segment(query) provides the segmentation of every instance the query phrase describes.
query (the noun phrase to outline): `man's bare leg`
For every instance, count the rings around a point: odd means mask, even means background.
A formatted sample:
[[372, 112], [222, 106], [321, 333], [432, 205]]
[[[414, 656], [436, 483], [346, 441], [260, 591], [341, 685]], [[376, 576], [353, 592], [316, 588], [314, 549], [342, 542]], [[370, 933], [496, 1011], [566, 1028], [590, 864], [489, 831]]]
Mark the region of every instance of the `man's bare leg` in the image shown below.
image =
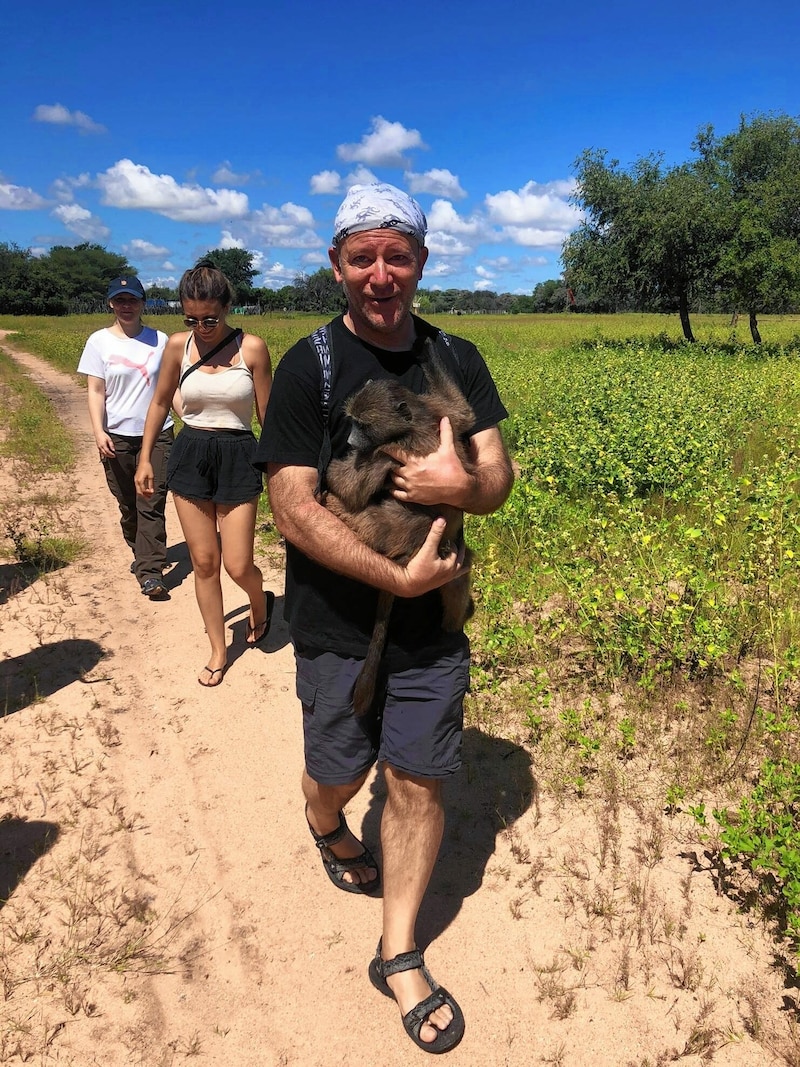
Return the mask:
[[[302, 780], [302, 787], [306, 802], [306, 816], [313, 830], [319, 835], [329, 834], [339, 826], [338, 814], [357, 793], [366, 779], [366, 774], [354, 782], [341, 786], [330, 786], [318, 784], [304, 769]], [[358, 857], [362, 852], [365, 846], [349, 831], [340, 841], [330, 847], [330, 851], [340, 859], [348, 859]], [[375, 880], [378, 875], [378, 870], [370, 866], [347, 871], [340, 877], [347, 882], [365, 884]]]
[[[388, 793], [381, 826], [384, 892], [382, 958], [387, 960], [416, 948], [415, 931], [417, 916], [435, 864], [442, 838], [444, 822], [441, 781], [413, 777], [384, 764], [384, 770]], [[432, 992], [420, 970], [416, 969], [390, 976], [387, 980], [403, 1016]], [[444, 1005], [431, 1014], [430, 1021], [436, 1026], [424, 1024], [419, 1037], [424, 1041], [435, 1041], [437, 1028], [444, 1031], [452, 1020], [452, 1010]]]

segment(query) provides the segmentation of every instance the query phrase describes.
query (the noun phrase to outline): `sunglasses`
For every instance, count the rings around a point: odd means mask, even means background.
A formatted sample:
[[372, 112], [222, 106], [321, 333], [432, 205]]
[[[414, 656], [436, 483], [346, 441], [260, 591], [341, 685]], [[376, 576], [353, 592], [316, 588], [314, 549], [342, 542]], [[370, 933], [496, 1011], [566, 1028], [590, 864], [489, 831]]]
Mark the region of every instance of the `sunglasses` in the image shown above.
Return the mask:
[[193, 329], [200, 325], [208, 329], [216, 327], [220, 321], [220, 317], [205, 317], [201, 319], [190, 317], [184, 317], [183, 321], [186, 326]]

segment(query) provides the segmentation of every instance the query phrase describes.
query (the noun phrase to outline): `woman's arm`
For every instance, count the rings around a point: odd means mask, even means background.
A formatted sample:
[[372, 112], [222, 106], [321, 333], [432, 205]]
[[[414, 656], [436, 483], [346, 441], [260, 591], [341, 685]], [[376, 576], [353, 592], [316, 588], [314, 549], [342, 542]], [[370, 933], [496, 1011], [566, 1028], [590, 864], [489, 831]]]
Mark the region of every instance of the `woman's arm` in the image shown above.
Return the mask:
[[115, 456], [115, 448], [112, 440], [108, 434], [105, 424], [106, 408], [106, 388], [104, 379], [93, 375], [87, 375], [87, 397], [88, 409], [93, 432], [101, 457], [110, 458]]
[[153, 448], [173, 403], [180, 376], [180, 370], [186, 333], [172, 335], [165, 347], [155, 391], [147, 412], [139, 461], [135, 477], [136, 490], [141, 496], [150, 497], [154, 491], [154, 480], [151, 456]]
[[256, 416], [259, 424], [262, 427], [272, 384], [272, 372], [270, 355], [266, 343], [260, 338], [254, 335], [245, 334], [242, 345], [242, 354], [246, 364], [252, 373], [253, 379]]

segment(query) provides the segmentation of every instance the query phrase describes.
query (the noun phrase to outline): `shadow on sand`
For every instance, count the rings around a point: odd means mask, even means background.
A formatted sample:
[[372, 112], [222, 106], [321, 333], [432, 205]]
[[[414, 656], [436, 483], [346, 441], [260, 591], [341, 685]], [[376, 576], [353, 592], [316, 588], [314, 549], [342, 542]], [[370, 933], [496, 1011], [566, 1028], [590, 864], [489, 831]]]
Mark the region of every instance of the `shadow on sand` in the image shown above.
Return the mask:
[[95, 666], [105, 655], [103, 648], [96, 642], [85, 639], [64, 639], [40, 646], [24, 654], [0, 660], [0, 717], [20, 710], [37, 700], [48, 696], [82, 677]]
[[[510, 826], [526, 812], [536, 796], [537, 788], [532, 771], [530, 754], [522, 747], [506, 739], [492, 737], [471, 726], [464, 731], [461, 771], [446, 783], [444, 792], [446, 816], [445, 832], [437, 863], [421, 909], [417, 925], [418, 945], [423, 949], [440, 935], [458, 915], [464, 899], [479, 890], [487, 864], [494, 852], [497, 834]], [[372, 844], [380, 840], [380, 820], [386, 793], [383, 775], [379, 772], [373, 782], [370, 806], [363, 823], [363, 839]]]
[[11, 818], [0, 821], [0, 909], [4, 906], [13, 892], [36, 861], [52, 848], [59, 836], [59, 827], [53, 823], [41, 821], [30, 821], [17, 818]]

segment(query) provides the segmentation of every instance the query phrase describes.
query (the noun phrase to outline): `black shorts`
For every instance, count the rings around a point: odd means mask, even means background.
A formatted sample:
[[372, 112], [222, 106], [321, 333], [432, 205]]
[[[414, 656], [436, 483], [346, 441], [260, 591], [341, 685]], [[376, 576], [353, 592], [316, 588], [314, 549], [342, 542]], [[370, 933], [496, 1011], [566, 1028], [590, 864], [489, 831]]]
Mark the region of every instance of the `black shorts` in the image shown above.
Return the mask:
[[176, 438], [170, 454], [167, 472], [167, 488], [181, 497], [231, 505], [244, 503], [260, 495], [263, 486], [262, 475], [252, 464], [257, 444], [252, 431], [222, 430], [200, 430], [184, 425]]
[[305, 761], [308, 774], [321, 785], [346, 785], [359, 779], [377, 761], [385, 761], [396, 769], [416, 777], [445, 779], [459, 770], [463, 723], [463, 699], [469, 687], [469, 642], [463, 634], [432, 662], [389, 673], [381, 709], [356, 718], [353, 709], [353, 688], [364, 661], [318, 650], [295, 647], [297, 695], [303, 707]]

